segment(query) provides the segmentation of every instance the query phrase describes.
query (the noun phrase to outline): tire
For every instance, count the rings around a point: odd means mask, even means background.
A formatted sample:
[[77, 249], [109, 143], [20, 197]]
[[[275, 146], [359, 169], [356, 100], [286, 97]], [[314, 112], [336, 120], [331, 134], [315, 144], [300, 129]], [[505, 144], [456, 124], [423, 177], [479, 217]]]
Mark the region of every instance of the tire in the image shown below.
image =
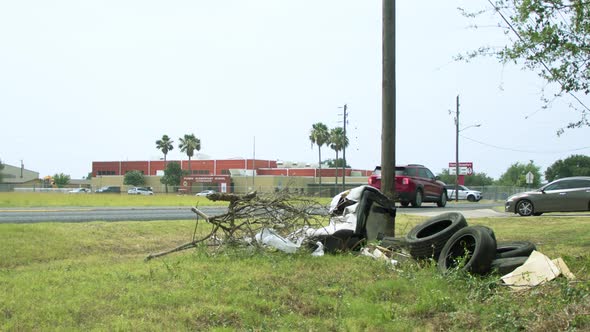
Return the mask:
[[443, 190], [440, 198], [438, 202], [437, 200], [437, 206], [440, 207], [445, 207], [448, 199], [446, 190]]
[[517, 213], [521, 216], [531, 216], [534, 212], [534, 207], [531, 201], [527, 200], [522, 200], [517, 203], [516, 208]]
[[438, 259], [441, 251], [448, 239], [454, 234], [461, 229], [467, 227], [467, 222], [464, 216], [458, 212], [448, 212], [428, 219], [410, 230], [406, 236], [406, 242], [408, 250], [411, 256], [416, 259], [420, 259], [431, 258]]
[[415, 194], [414, 198], [411, 202], [411, 203], [413, 207], [418, 208], [422, 205], [423, 195], [421, 190], [419, 189], [418, 189]]
[[411, 202], [405, 201], [400, 202], [401, 206], [404, 207], [408, 207], [410, 203]]
[[402, 237], [392, 237], [384, 236], [380, 241], [380, 246], [389, 249], [394, 250], [398, 250], [407, 248], [407, 242], [406, 238]]
[[474, 195], [469, 195], [467, 198], [468, 201], [471, 202], [475, 202], [476, 200]]
[[514, 241], [512, 242], [501, 242], [497, 244], [496, 253], [496, 258], [508, 258], [515, 257], [524, 256], [528, 257], [536, 248], [535, 244], [531, 242], [525, 241]]
[[493, 260], [491, 264], [491, 271], [499, 274], [504, 275], [513, 272], [517, 268], [525, 263], [528, 257], [522, 256], [518, 256], [520, 257], [498, 258]]
[[491, 269], [491, 265], [496, 253], [496, 243], [487, 230], [481, 227], [466, 227], [456, 232], [447, 242], [440, 253], [438, 261], [438, 269], [444, 273], [454, 269], [458, 269], [475, 274], [484, 275], [488, 273]]
[[495, 242], [496, 240], [495, 232], [489, 227], [482, 225], [474, 225], [470, 227], [472, 227], [479, 228], [485, 231], [492, 237]]

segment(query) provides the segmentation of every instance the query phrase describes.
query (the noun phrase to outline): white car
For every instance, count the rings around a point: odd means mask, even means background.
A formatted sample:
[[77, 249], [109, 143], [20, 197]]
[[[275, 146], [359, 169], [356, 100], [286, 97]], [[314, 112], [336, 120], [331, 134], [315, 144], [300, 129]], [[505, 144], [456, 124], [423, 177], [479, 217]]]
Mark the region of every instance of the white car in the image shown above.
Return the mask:
[[194, 195], [196, 196], [208, 196], [208, 195], [216, 193], [214, 190], [205, 190], [200, 192], [196, 194]]
[[69, 191], [67, 192], [73, 194], [77, 194], [90, 193], [91, 191], [90, 189], [84, 188], [76, 188]]
[[[460, 200], [467, 200], [471, 202], [477, 202], [482, 199], [481, 191], [472, 190], [462, 185], [458, 185], [458, 193], [459, 191], [458, 198]], [[444, 185], [447, 191], [447, 195], [449, 200], [455, 200], [455, 185]]]
[[153, 191], [147, 188], [141, 187], [134, 187], [128, 190], [128, 194], [133, 195], [152, 195], [154, 194]]

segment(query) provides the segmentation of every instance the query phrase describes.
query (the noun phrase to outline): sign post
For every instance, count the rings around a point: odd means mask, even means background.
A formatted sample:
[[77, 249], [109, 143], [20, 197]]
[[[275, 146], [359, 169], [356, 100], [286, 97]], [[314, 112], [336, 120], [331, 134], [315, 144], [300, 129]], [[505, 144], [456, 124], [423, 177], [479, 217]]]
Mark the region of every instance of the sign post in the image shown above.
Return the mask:
[[530, 170], [526, 175], [526, 183], [528, 184], [529, 188], [532, 186], [534, 180], [534, 176], [532, 172]]

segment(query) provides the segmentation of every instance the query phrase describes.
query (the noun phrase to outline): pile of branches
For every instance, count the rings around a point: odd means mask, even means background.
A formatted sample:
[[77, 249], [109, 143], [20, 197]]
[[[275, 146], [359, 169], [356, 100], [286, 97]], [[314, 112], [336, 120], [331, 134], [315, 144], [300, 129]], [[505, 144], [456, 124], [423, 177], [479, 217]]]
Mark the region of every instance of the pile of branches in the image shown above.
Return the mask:
[[[192, 240], [175, 248], [158, 253], [149, 254], [145, 259], [148, 260], [175, 252], [195, 247], [201, 243], [207, 243], [214, 246], [220, 246], [226, 244], [232, 244], [247, 243], [251, 245], [261, 245], [251, 239], [264, 228], [272, 229], [279, 234], [285, 236], [305, 227], [317, 228], [322, 227], [321, 223], [322, 219], [317, 215], [325, 215], [327, 210], [315, 201], [291, 194], [288, 190], [283, 190], [276, 193], [267, 195], [259, 195], [255, 192], [242, 195], [223, 193], [214, 193], [207, 196], [210, 201], [228, 201], [229, 205], [226, 213], [214, 216], [208, 216], [196, 207], [190, 209], [196, 214], [197, 218]], [[196, 238], [197, 228], [201, 220], [212, 226], [211, 231], [203, 237]]]

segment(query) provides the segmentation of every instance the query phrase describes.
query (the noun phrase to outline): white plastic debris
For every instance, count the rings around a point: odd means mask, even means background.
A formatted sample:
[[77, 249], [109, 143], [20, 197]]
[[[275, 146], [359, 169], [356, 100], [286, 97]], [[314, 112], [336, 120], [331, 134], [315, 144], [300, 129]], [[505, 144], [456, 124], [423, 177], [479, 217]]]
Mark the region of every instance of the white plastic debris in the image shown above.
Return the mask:
[[322, 243], [318, 241], [316, 244], [318, 246], [314, 252], [311, 255], [315, 257], [323, 256], [324, 254], [324, 247]]
[[294, 243], [284, 238], [278, 234], [272, 229], [264, 228], [261, 232], [257, 233], [255, 237], [257, 242], [266, 245], [271, 246], [279, 250], [283, 251], [287, 253], [295, 253], [301, 245], [302, 239], [298, 243]]

